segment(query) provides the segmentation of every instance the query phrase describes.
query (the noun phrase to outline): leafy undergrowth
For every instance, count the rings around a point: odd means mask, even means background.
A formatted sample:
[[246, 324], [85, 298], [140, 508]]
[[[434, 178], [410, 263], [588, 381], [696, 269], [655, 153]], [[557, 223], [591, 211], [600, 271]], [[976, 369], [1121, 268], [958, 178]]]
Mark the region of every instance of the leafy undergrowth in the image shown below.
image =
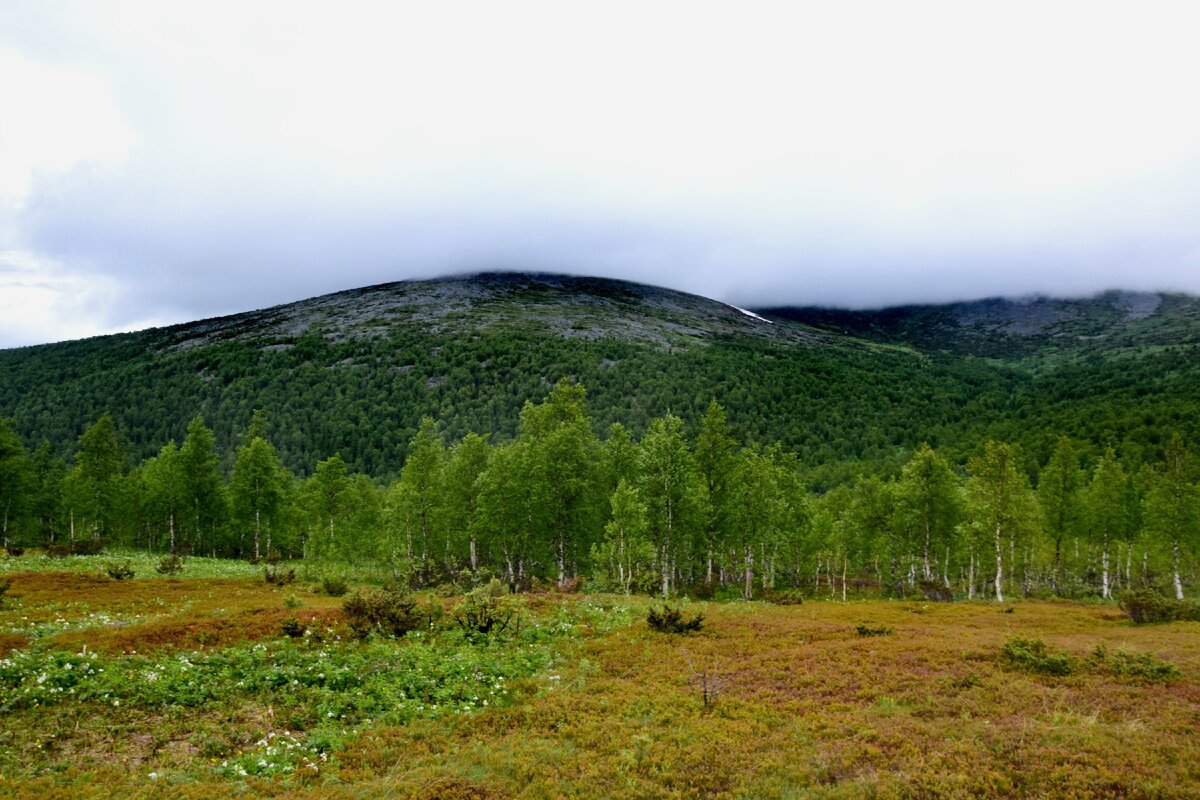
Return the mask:
[[[65, 639], [42, 638], [0, 660], [0, 794], [33, 797], [314, 797], [488, 798], [1190, 797], [1200, 794], [1200, 744], [1194, 735], [1200, 680], [1200, 624], [1186, 622], [1136, 627], [1112, 606], [1056, 602], [1022, 602], [1013, 615], [987, 604], [833, 603], [775, 606], [757, 603], [689, 604], [687, 611], [704, 613], [703, 631], [686, 637], [661, 637], [645, 624], [648, 601], [607, 596], [527, 598], [516, 623], [500, 636], [468, 637], [454, 625], [393, 640], [351, 641], [333, 616], [314, 618], [306, 636], [265, 635], [257, 641], [190, 649], [182, 643], [128, 656], [113, 648], [96, 653], [106, 628], [80, 628]], [[1078, 668], [1059, 675], [1018, 665], [1004, 647], [1040, 658], [1059, 655]], [[241, 611], [279, 607], [280, 592], [247, 582]], [[188, 592], [197, 624], [218, 613], [201, 580]], [[703, 703], [695, 665], [719, 692], [710, 708]], [[88, 612], [126, 613], [130, 600], [113, 594], [120, 609], [93, 605]], [[0, 625], [30, 608], [27, 594], [20, 609], [0, 608]], [[859, 636], [858, 627], [890, 631], [887, 636]]]

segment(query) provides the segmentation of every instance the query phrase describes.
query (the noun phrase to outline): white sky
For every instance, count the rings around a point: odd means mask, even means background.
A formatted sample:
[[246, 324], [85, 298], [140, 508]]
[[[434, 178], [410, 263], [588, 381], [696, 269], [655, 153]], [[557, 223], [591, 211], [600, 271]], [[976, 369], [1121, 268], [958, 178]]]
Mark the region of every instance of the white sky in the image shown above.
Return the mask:
[[1192, 3], [618, 3], [297, 3], [29, 2], [0, 1], [0, 346], [56, 340], [249, 309], [370, 283], [498, 267], [606, 274], [685, 289], [749, 306], [782, 303], [868, 305], [1027, 293], [1082, 294], [1114, 287], [1200, 291], [1200, 114], [1194, 84], [1200, 73], [1200, 7]]

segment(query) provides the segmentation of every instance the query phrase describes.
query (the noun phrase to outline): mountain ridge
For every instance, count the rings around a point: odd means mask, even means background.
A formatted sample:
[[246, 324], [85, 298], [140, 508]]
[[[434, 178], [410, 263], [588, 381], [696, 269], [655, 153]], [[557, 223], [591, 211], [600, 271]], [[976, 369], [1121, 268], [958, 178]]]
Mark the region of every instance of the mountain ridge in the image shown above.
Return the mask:
[[565, 375], [585, 384], [598, 431], [620, 421], [636, 433], [668, 410], [693, 425], [711, 398], [723, 403], [743, 440], [764, 444], [778, 442], [801, 455], [802, 464], [833, 477], [859, 469], [891, 469], [924, 440], [965, 455], [988, 435], [1016, 437], [1040, 454], [1057, 433], [1153, 449], [1164, 419], [1200, 434], [1194, 398], [1200, 379], [1192, 350], [1200, 340], [1200, 300], [1180, 295], [1133, 296], [1111, 293], [1087, 300], [974, 301], [951, 306], [913, 306], [879, 312], [808, 309], [745, 309], [701, 296], [636, 282], [545, 273], [496, 272], [361, 287], [272, 307], [143, 331], [0, 351], [0, 416], [11, 417], [30, 448], [45, 440], [67, 457], [84, 427], [108, 409], [114, 413], [136, 460], [152, 454], [169, 439], [180, 441], [189, 418], [202, 414], [223, 443], [236, 443], [256, 408], [266, 408], [275, 421], [272, 434], [286, 463], [301, 474], [319, 459], [340, 451], [354, 469], [383, 478], [396, 473], [421, 416], [436, 417], [450, 441], [472, 430], [502, 439], [514, 435], [520, 408]]

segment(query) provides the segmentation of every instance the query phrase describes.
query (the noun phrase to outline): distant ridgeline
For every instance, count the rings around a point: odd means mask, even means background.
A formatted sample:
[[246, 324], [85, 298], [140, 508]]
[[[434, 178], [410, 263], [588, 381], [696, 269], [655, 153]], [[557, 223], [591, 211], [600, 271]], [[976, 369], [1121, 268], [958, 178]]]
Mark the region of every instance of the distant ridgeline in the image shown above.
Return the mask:
[[[982, 590], [1003, 549], [999, 591], [1109, 592], [1114, 585], [1187, 580], [1194, 567], [1197, 504], [1190, 455], [1200, 441], [1200, 301], [1181, 295], [1110, 293], [1086, 300], [989, 301], [871, 311], [767, 309], [761, 318], [706, 298], [627, 282], [548, 275], [489, 274], [378, 286], [216, 320], [0, 353], [0, 502], [5, 538], [26, 543], [98, 536], [110, 541], [243, 555], [276, 547], [321, 559], [359, 556], [406, 564], [431, 582], [474, 562], [519, 580], [588, 574], [629, 587], [716, 583], [754, 593], [771, 586], [880, 584], [895, 590], [938, 581], [964, 593]], [[1004, 543], [983, 515], [986, 465], [1018, 475], [1019, 495], [1003, 500]], [[912, 481], [937, 474], [943, 486], [937, 521], [912, 522]], [[1115, 502], [1096, 482], [1123, 486], [1116, 521], [1095, 516]], [[1046, 476], [1070, 473], [1055, 501]], [[1172, 474], [1181, 493], [1168, 504], [1161, 488]], [[659, 479], [683, 494], [662, 497]]]

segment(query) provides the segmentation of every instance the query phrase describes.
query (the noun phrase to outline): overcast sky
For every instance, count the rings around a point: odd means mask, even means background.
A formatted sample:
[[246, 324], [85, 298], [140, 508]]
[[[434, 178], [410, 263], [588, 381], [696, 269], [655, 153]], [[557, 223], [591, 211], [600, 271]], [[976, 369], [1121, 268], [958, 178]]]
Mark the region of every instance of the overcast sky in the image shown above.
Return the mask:
[[1079, 295], [1114, 287], [1200, 291], [1200, 52], [1196, 4], [1008, 2], [752, 4], [519, 2], [444, 3], [62, 2], [0, 0], [0, 347], [65, 339], [235, 312], [379, 282], [490, 268], [518, 268], [609, 275], [680, 288], [746, 306], [786, 303], [862, 306], [1036, 293]]

